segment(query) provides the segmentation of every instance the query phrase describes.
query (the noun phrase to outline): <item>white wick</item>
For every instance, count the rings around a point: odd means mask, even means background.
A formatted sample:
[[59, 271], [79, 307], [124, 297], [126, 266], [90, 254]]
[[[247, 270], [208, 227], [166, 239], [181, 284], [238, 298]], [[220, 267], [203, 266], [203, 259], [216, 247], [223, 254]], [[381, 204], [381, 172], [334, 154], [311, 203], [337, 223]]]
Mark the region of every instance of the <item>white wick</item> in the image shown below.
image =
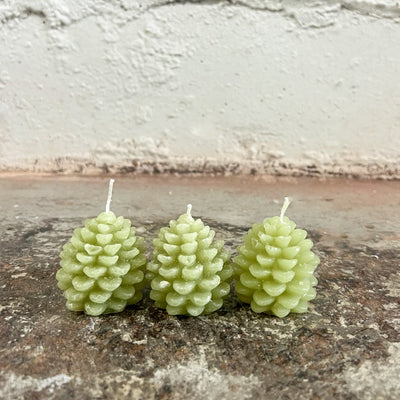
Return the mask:
[[110, 206], [112, 199], [112, 193], [113, 189], [114, 179], [110, 179], [109, 184], [109, 188], [107, 201], [106, 206], [106, 212], [107, 214], [110, 210]]
[[285, 196], [284, 201], [282, 208], [281, 207], [280, 221], [283, 222], [283, 218], [286, 211], [291, 202], [290, 198]]
[[191, 216], [192, 204], [188, 204], [187, 207], [187, 214], [190, 218]]

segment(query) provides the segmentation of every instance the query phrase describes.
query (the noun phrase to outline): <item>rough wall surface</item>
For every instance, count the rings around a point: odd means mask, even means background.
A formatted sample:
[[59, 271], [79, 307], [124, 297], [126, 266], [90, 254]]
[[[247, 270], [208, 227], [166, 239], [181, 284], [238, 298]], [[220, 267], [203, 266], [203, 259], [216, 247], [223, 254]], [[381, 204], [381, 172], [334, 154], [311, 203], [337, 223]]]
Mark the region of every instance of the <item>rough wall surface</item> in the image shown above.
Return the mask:
[[77, 172], [106, 170], [125, 172], [136, 171], [307, 174], [346, 174], [391, 177], [400, 177], [400, 6], [396, 0], [325, 0], [315, 1], [273, 0], [189, 1], [155, 0], [0, 0], [0, 169]]

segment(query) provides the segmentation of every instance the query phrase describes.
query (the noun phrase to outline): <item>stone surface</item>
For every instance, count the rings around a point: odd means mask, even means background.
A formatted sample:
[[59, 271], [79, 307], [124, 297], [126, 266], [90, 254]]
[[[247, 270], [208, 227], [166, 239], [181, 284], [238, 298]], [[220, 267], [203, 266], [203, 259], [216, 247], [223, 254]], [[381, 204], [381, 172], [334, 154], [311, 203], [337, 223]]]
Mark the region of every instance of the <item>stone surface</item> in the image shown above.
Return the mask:
[[117, 178], [112, 206], [113, 212], [131, 219], [149, 246], [158, 229], [184, 211], [188, 202], [193, 203], [193, 216], [199, 216], [214, 229], [233, 252], [250, 225], [266, 216], [278, 215], [284, 194], [294, 198], [286, 214], [309, 232], [322, 263], [316, 272], [319, 281], [316, 298], [307, 314], [289, 316], [283, 319], [254, 313], [231, 294], [221, 310], [206, 317], [173, 317], [154, 307], [146, 294], [145, 300], [117, 315], [90, 317], [68, 311], [55, 279], [61, 246], [86, 217], [97, 215], [104, 208], [107, 192], [107, 178], [82, 178], [3, 176], [0, 180], [0, 346], [0, 398], [9, 399], [234, 399], [398, 399], [400, 395], [399, 375], [400, 371], [400, 292], [398, 211], [400, 204], [400, 182], [255, 178], [189, 178], [153, 177]]

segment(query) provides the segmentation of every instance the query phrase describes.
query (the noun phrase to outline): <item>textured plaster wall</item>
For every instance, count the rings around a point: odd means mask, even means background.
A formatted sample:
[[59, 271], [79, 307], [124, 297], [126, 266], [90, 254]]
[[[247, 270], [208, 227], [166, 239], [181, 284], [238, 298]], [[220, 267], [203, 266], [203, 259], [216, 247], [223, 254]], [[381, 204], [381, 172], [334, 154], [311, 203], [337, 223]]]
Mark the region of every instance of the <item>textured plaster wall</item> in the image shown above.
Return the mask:
[[179, 171], [235, 173], [248, 172], [369, 175], [400, 178], [400, 2], [392, 0], [322, 0], [318, 1], [272, 0], [191, 1], [145, 0], [0, 0], [0, 169], [54, 171]]

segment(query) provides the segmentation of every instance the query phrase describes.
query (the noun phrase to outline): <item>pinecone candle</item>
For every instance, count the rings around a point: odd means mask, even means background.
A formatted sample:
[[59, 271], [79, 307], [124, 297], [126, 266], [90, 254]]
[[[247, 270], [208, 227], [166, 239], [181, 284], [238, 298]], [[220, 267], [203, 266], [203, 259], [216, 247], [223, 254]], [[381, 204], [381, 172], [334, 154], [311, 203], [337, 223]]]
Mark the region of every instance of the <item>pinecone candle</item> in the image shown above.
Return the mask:
[[161, 228], [159, 235], [153, 242], [155, 247], [152, 259], [148, 264], [146, 277], [151, 283], [150, 297], [154, 300], [157, 307], [166, 309], [169, 315], [186, 315], [197, 316], [201, 314], [208, 314], [220, 308], [223, 303], [223, 299], [230, 293], [230, 282], [233, 272], [230, 262], [230, 254], [223, 249], [224, 241], [214, 239], [215, 232], [209, 226], [205, 226], [201, 219], [194, 219], [191, 215], [191, 205], [188, 205], [187, 213], [182, 215], [176, 220], [170, 221], [170, 226]]
[[142, 289], [144, 285], [144, 271], [147, 260], [144, 254], [143, 238], [135, 236], [135, 228], [131, 226], [131, 222], [121, 216], [117, 218], [114, 213], [110, 211], [110, 205], [114, 180], [110, 180], [109, 194], [105, 212], [100, 213], [96, 218], [85, 220], [85, 227], [75, 229], [72, 238], [62, 247], [60, 267], [56, 275], [58, 286], [64, 293], [67, 308], [72, 311], [83, 311], [87, 314], [95, 316], [105, 313], [112, 313], [121, 312], [127, 305], [137, 303], [142, 297]]
[[311, 240], [306, 238], [307, 232], [300, 229], [295, 229], [295, 223], [283, 215], [290, 203], [289, 199], [285, 198], [280, 217], [266, 218], [262, 224], [254, 224], [245, 236], [243, 245], [238, 248], [239, 255], [234, 259], [234, 267], [237, 278], [235, 288], [240, 300], [251, 305], [252, 310], [257, 313], [265, 312], [273, 314], [279, 317], [284, 317], [290, 313], [303, 313], [307, 311], [309, 301], [314, 299], [316, 295], [314, 287], [318, 283], [313, 273], [321, 260], [311, 251], [313, 244]]

